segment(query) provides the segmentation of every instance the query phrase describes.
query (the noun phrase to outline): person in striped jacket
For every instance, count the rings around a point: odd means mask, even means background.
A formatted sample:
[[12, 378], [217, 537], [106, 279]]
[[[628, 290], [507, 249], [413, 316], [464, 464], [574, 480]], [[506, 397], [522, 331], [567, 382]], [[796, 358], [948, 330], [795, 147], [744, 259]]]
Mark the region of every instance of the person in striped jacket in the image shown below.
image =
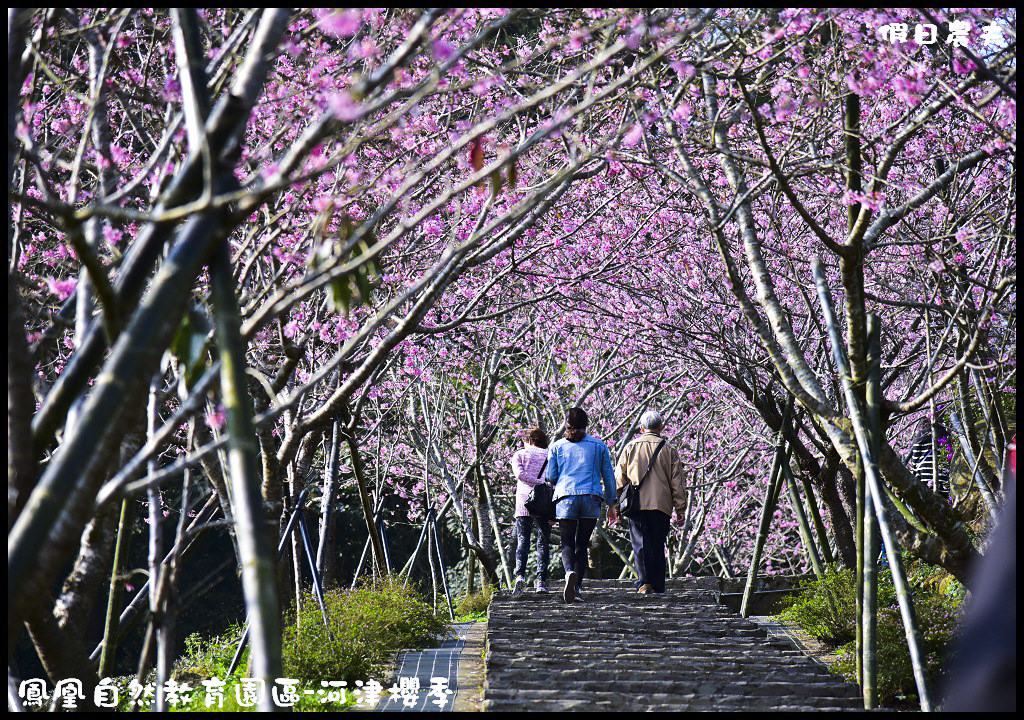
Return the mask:
[[[944, 497], [949, 497], [949, 481], [948, 472], [938, 463], [933, 451], [932, 428], [931, 421], [927, 417], [921, 419], [916, 426], [916, 434], [905, 461], [908, 468], [918, 480], [927, 485]], [[935, 427], [936, 440], [935, 447], [939, 447], [938, 443], [940, 438], [948, 437], [948, 432], [945, 427], [936, 422]]]

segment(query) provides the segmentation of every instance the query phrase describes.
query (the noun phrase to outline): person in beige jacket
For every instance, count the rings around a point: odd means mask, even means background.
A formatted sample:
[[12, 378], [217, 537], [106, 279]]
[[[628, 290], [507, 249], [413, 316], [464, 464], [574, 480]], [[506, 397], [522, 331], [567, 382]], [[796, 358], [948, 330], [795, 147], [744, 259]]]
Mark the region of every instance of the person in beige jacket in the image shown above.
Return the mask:
[[[673, 508], [680, 517], [684, 515], [686, 499], [681, 461], [678, 452], [666, 443], [657, 456], [653, 468], [640, 489], [640, 510], [634, 517], [628, 518], [631, 543], [634, 551], [638, 579], [636, 585], [640, 594], [665, 592], [666, 570], [665, 545]], [[657, 447], [664, 439], [659, 434], [665, 424], [658, 411], [648, 410], [641, 417], [641, 435], [630, 441], [622, 451], [615, 469], [617, 486], [621, 490], [628, 483], [637, 484], [646, 472]], [[617, 503], [609, 511], [609, 522], [616, 523], [619, 517]]]

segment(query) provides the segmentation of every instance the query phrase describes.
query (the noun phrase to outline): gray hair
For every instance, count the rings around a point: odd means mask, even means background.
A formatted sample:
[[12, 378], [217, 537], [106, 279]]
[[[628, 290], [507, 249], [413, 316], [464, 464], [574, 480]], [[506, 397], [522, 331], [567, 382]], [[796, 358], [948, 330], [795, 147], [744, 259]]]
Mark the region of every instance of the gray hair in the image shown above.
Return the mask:
[[658, 411], [654, 410], [647, 410], [642, 415], [640, 419], [640, 424], [642, 428], [655, 432], [660, 431], [664, 425], [664, 420]]

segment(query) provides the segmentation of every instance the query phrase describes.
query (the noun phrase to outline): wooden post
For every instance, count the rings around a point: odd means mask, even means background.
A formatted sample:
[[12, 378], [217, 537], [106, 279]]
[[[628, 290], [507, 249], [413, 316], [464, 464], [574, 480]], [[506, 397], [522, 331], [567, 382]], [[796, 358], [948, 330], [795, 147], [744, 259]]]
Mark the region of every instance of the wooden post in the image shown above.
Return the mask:
[[847, 402], [856, 441], [861, 456], [871, 460], [864, 464], [865, 485], [875, 509], [899, 604], [922, 711], [931, 712], [933, 706], [925, 672], [925, 665], [915, 613], [911, 600], [899, 548], [888, 523], [883, 486], [878, 471], [876, 458], [872, 456], [866, 423], [855, 395], [833, 311], [823, 268], [820, 259], [816, 257], [811, 262], [816, 283], [816, 287], [833, 351], [833, 356]]

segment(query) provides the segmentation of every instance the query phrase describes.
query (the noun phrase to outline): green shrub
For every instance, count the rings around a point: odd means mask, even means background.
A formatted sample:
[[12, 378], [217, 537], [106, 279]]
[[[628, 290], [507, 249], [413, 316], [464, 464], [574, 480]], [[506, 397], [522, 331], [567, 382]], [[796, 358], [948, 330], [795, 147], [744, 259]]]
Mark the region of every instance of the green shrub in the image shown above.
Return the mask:
[[[916, 684], [899, 607], [895, 604], [879, 608], [877, 632], [877, 688], [880, 702], [889, 703], [894, 701], [916, 699]], [[937, 688], [941, 680], [948, 649], [956, 635], [960, 614], [959, 609], [951, 609], [949, 601], [939, 595], [916, 592], [913, 600], [925, 661], [929, 685]], [[832, 668], [852, 681], [856, 681], [856, 658], [855, 643], [848, 643], [839, 650], [840, 658]]]
[[[298, 711], [339, 711], [354, 703], [353, 697], [348, 694], [346, 703], [321, 702], [318, 695], [306, 695], [302, 690], [321, 690], [321, 680], [345, 680], [352, 686], [355, 680], [388, 680], [390, 662], [397, 650], [435, 645], [446, 636], [450, 626], [446, 618], [439, 616], [410, 589], [404, 588], [400, 582], [392, 580], [350, 591], [330, 590], [325, 593], [330, 632], [325, 629], [319, 605], [312, 595], [304, 597], [302, 612], [286, 614], [282, 640], [282, 658], [285, 677], [298, 679], [300, 700], [292, 709]], [[189, 683], [195, 690], [190, 703], [173, 708], [178, 711], [247, 711], [255, 708], [239, 707], [235, 698], [235, 689], [246, 670], [247, 651], [234, 675], [226, 678], [227, 670], [241, 636], [242, 628], [232, 627], [222, 635], [206, 640], [194, 634], [186, 640], [186, 652], [176, 665], [175, 680]], [[206, 708], [202, 680], [211, 678], [226, 679], [223, 708]]]
[[[233, 623], [223, 634], [205, 640], [196, 632], [185, 639], [185, 652], [176, 665], [176, 677], [188, 674], [204, 679], [214, 677], [224, 678], [245, 628]], [[248, 652], [247, 647], [235, 675], [244, 670]]]
[[317, 682], [323, 679], [345, 680], [350, 683], [384, 674], [393, 654], [401, 649], [433, 646], [445, 637], [450, 626], [445, 618], [438, 615], [410, 589], [404, 588], [399, 581], [390, 580], [373, 587], [366, 586], [350, 591], [329, 590], [324, 594], [331, 628], [329, 634], [325, 629], [318, 604], [312, 596], [306, 597], [296, 623], [294, 613], [286, 626], [283, 645], [284, 670], [287, 676]]
[[469, 622], [486, 620], [488, 608], [492, 597], [492, 592], [490, 588], [485, 588], [483, 591], [466, 595], [461, 598], [456, 606], [455, 611], [458, 621], [463, 622]]
[[[810, 582], [807, 589], [779, 618], [798, 625], [811, 635], [838, 649], [839, 660], [830, 669], [856, 682], [856, 654], [855, 631], [856, 624], [855, 575], [853, 571], [829, 569], [824, 578]], [[933, 567], [915, 563], [908, 578], [930, 684], [934, 687], [938, 684], [961, 618], [961, 605], [964, 593], [963, 586], [946, 573]], [[881, 704], [916, 698], [916, 687], [899, 607], [889, 568], [883, 566], [879, 570], [877, 642], [878, 696]]]
[[833, 647], [841, 646], [855, 638], [856, 622], [855, 573], [851, 570], [831, 567], [822, 578], [806, 582], [802, 593], [791, 598], [791, 605], [778, 616], [782, 621], [796, 624], [812, 636]]
[[[240, 705], [237, 700], [239, 686], [246, 673], [249, 649], [246, 648], [234, 673], [228, 677], [227, 671], [243, 631], [242, 627], [232, 626], [224, 634], [205, 640], [195, 633], [187, 638], [185, 654], [176, 663], [173, 677], [177, 682], [186, 684], [193, 689], [188, 702], [170, 706], [171, 712], [254, 712], [258, 708]], [[322, 697], [315, 693], [322, 688], [318, 682], [305, 681], [298, 685], [300, 700], [291, 707], [292, 711], [313, 712], [330, 712], [344, 710], [355, 701], [348, 696], [345, 703], [331, 702], [321, 702]], [[212, 707], [206, 705], [206, 691], [201, 681], [212, 678], [224, 680], [223, 701], [219, 706], [215, 701]], [[123, 701], [118, 710], [125, 711], [130, 710], [127, 682], [121, 689]], [[308, 695], [301, 691], [311, 689], [314, 694]], [[149, 711], [148, 702], [140, 710]]]

